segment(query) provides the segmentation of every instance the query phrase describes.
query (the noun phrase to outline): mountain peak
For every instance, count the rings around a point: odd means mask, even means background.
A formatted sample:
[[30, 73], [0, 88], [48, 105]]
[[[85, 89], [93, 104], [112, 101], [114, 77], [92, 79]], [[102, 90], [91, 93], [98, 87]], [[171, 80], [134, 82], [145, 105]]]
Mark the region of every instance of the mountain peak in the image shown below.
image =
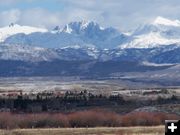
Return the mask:
[[159, 17], [156, 18], [154, 22], [149, 24], [143, 25], [135, 30], [133, 34], [132, 33], [132, 38], [128, 39], [126, 44], [121, 46], [123, 46], [123, 48], [150, 48], [157, 47], [165, 45], [175, 44], [179, 44], [180, 42], [179, 38], [180, 32], [180, 21], [176, 20], [170, 20], [159, 16]]
[[77, 24], [81, 26], [83, 28], [85, 28], [89, 26], [90, 25], [94, 25], [94, 26], [99, 24], [93, 21], [85, 20], [81, 20], [83, 21], [78, 21], [69, 23], [69, 25]]
[[55, 31], [59, 31], [60, 30], [60, 26], [54, 26], [56, 27], [52, 30]]
[[64, 27], [62, 31], [68, 33], [75, 33], [79, 34], [80, 32], [85, 30], [89, 28], [93, 28], [100, 29], [102, 28], [95, 22], [91, 21], [87, 21], [83, 20], [83, 21], [76, 22], [72, 22], [68, 24]]
[[60, 26], [56, 26], [52, 29], [51, 33], [58, 33], [62, 31], [62, 30]]
[[87, 20], [83, 20], [79, 22], [81, 26], [81, 28], [84, 28], [89, 27], [87, 26], [91, 23], [95, 24], [95, 23]]
[[178, 20], [170, 20], [166, 18], [159, 16], [158, 16], [153, 23], [155, 25], [161, 25], [172, 26], [179, 27], [180, 25], [180, 21]]

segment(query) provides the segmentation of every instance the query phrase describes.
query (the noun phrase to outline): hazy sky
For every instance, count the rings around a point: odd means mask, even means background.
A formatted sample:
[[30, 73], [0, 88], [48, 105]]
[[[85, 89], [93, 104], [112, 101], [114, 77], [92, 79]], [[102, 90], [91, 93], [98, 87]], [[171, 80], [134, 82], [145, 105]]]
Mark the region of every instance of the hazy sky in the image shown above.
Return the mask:
[[5, 26], [12, 22], [17, 23], [23, 25], [27, 25], [45, 27], [50, 29], [58, 25], [62, 26], [67, 23], [73, 21], [86, 20], [95, 21], [99, 23], [105, 27], [112, 26], [122, 30], [135, 28], [137, 26], [151, 21], [158, 16], [166, 17], [172, 19], [180, 19], [180, 0], [0, 0], [0, 26]]

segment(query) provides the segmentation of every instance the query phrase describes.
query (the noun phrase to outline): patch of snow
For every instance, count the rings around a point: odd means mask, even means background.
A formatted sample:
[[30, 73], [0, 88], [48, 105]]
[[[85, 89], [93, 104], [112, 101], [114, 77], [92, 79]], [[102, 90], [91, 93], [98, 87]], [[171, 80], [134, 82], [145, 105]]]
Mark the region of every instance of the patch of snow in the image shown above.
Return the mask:
[[167, 45], [180, 43], [180, 39], [169, 39], [162, 37], [159, 33], [153, 32], [149, 33], [144, 35], [143, 34], [141, 35], [135, 36], [132, 38], [134, 39], [124, 44], [120, 45], [120, 48], [150, 48], [157, 47], [163, 45]]
[[178, 20], [173, 20], [175, 21], [167, 19], [160, 16], [158, 17], [157, 17], [153, 23], [155, 25], [161, 25], [172, 26], [179, 27], [180, 25], [180, 21]]
[[62, 49], [70, 49], [68, 48], [76, 49], [80, 49], [82, 47], [79, 45], [76, 45], [72, 46], [68, 46], [60, 48]]
[[64, 29], [63, 28], [63, 32], [71, 34], [73, 30], [72, 31], [72, 27], [71, 29], [69, 25], [66, 25]]
[[153, 63], [146, 61], [142, 62], [143, 65], [150, 66], [157, 66], [155, 67], [164, 66], [172, 66], [176, 64], [171, 64], [167, 63], [159, 64]]

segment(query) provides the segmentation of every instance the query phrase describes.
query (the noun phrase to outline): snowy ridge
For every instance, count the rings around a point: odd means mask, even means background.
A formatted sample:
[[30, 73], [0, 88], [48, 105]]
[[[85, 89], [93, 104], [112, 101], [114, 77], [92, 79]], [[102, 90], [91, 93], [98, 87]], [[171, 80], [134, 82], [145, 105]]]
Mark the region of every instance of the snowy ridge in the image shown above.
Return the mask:
[[86, 47], [88, 46], [100, 48], [114, 48], [121, 44], [123, 40], [128, 36], [124, 34], [113, 28], [103, 28], [98, 24], [94, 22], [87, 22], [83, 21], [81, 22], [73, 22], [68, 24], [62, 29], [58, 26], [57, 26], [51, 31], [46, 32], [32, 33], [25, 35], [21, 33], [16, 34], [8, 37], [4, 42], [10, 44], [20, 44], [25, 45], [38, 46], [44, 48], [60, 48], [70, 46], [78, 45], [82, 47]]
[[134, 33], [122, 44], [118, 46], [121, 48], [152, 48], [166, 45], [175, 44], [179, 44], [180, 42], [180, 21], [177, 20], [173, 21], [166, 19], [162, 17], [157, 17], [154, 22], [140, 27], [134, 31]]
[[165, 63], [161, 64], [154, 63], [151, 63], [147, 61], [143, 61], [142, 64], [148, 66], [157, 66], [155, 67], [164, 66], [172, 66], [176, 64]]
[[40, 33], [47, 32], [48, 30], [40, 28], [38, 28], [27, 26], [21, 26], [17, 24], [13, 24], [13, 23], [8, 26], [1, 28], [0, 29], [0, 42], [2, 42], [7, 38], [13, 35], [21, 33], [25, 34], [29, 34], [37, 32], [42, 32]]
[[157, 17], [153, 23], [155, 25], [161, 25], [172, 26], [179, 27], [180, 25], [180, 21], [178, 20], [174, 20], [174, 21], [158, 16], [160, 17]]
[[43, 61], [50, 61], [59, 57], [58, 56], [53, 50], [37, 47], [34, 47], [18, 45], [2, 44], [0, 44], [0, 59], [3, 60], [15, 60], [36, 62]]
[[98, 28], [96, 29], [101, 28], [97, 23], [83, 20], [84, 21], [76, 22], [72, 22], [66, 25], [61, 31], [61, 32], [70, 33], [68, 34], [76, 33], [77, 34], [81, 32], [86, 30], [88, 27], [93, 27], [91, 28], [95, 27]]
[[76, 22], [72, 22], [68, 24], [63, 28], [56, 26], [51, 32], [45, 29], [26, 26], [21, 26], [16, 24], [12, 24], [6, 27], [0, 29], [0, 42], [4, 42], [8, 44], [16, 44], [29, 45], [38, 46], [44, 48], [60, 48], [70, 46], [72, 47], [77, 45], [81, 47], [85, 47], [89, 46], [103, 49], [107, 48], [109, 49], [113, 49], [118, 47], [122, 49], [129, 48], [152, 48], [166, 45], [175, 44], [180, 44], [180, 20], [171, 20], [161, 17], [157, 17], [153, 22], [140, 27], [130, 34], [126, 34], [119, 31], [113, 28], [104, 28], [95, 22], [85, 21]]
[[[8, 44], [0, 44], [0, 60], [10, 60], [27, 61], [31, 62], [50, 61], [58, 60], [75, 61], [87, 61], [91, 60], [100, 61], [107, 61], [111, 60], [116, 61], [137, 61], [143, 64], [143, 65], [147, 65], [156, 66], [155, 63], [158, 64], [167, 64], [176, 63], [180, 63], [180, 55], [179, 57], [180, 46], [174, 45], [167, 46], [156, 48], [134, 49], [136, 48], [126, 49], [101, 49], [90, 47], [82, 47], [78, 46], [74, 47], [68, 47], [55, 49], [51, 49], [36, 47], [22, 45]], [[142, 62], [145, 61], [144, 63]]]
[[120, 45], [120, 48], [124, 49], [127, 48], [151, 48], [163, 46], [165, 45], [178, 44], [180, 43], [180, 39], [168, 39], [160, 35], [160, 33], [158, 33], [152, 32], [147, 34], [135, 36], [134, 35], [133, 40], [129, 41], [126, 43], [122, 45]]

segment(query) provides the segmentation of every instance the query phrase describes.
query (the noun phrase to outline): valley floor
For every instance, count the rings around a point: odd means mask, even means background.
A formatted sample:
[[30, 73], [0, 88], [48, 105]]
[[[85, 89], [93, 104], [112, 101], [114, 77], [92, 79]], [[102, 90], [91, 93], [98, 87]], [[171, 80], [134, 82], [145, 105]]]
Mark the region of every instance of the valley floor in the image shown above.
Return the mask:
[[0, 131], [0, 135], [164, 135], [165, 130], [164, 126], [157, 126], [155, 127], [129, 127], [111, 128], [68, 128], [50, 129], [27, 129], [7, 130], [2, 130]]

